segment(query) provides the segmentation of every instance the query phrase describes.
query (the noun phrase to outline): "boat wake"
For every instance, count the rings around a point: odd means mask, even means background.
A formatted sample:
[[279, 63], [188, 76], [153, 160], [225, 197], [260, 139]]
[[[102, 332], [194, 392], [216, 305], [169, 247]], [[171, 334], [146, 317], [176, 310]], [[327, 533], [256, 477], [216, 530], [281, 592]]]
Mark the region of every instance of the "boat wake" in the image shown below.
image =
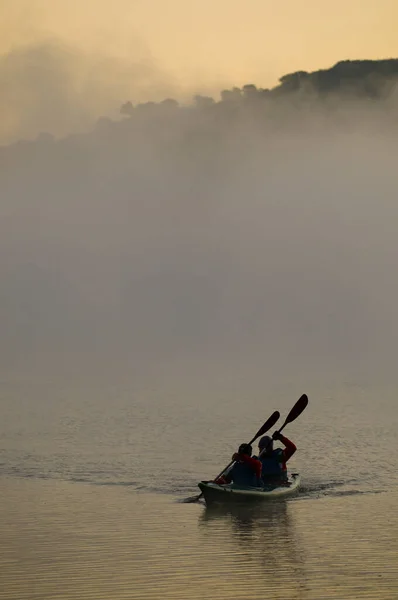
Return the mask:
[[[83, 472], [73, 472], [67, 470], [59, 471], [50, 469], [30, 468], [25, 465], [8, 465], [3, 464], [0, 468], [0, 476], [15, 477], [26, 479], [62, 480], [77, 484], [81, 483], [102, 486], [124, 487], [135, 492], [168, 495], [173, 496], [177, 502], [186, 503], [196, 502], [197, 497], [200, 493], [195, 481], [185, 479], [181, 474], [177, 476], [170, 473], [166, 477], [145, 479], [126, 477], [127, 473], [123, 472], [118, 473], [113, 470], [88, 469]], [[301, 501], [309, 499], [328, 497], [341, 497], [361, 494], [378, 493], [386, 491], [388, 486], [383, 485], [383, 481], [370, 476], [366, 478], [362, 476], [358, 478], [344, 479], [328, 479], [303, 477], [302, 482], [297, 494], [288, 501]]]
[[382, 492], [386, 491], [379, 486], [375, 486], [376, 482], [370, 478], [367, 480], [363, 478], [357, 479], [335, 480], [327, 481], [323, 481], [307, 479], [303, 481], [298, 495], [294, 500], [301, 500], [328, 497], [339, 497]]

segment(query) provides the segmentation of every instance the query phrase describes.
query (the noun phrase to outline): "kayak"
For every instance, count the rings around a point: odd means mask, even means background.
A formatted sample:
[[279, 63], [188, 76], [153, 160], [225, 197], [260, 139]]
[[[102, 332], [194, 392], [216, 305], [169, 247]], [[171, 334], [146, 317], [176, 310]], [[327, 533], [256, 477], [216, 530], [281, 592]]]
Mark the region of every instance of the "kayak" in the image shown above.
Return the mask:
[[260, 502], [264, 501], [277, 500], [291, 495], [298, 491], [300, 484], [300, 476], [297, 472], [288, 476], [287, 482], [279, 482], [267, 484], [263, 487], [249, 487], [239, 486], [232, 483], [223, 485], [217, 484], [211, 481], [201, 481], [198, 485], [204, 497], [206, 504], [219, 503], [242, 502]]

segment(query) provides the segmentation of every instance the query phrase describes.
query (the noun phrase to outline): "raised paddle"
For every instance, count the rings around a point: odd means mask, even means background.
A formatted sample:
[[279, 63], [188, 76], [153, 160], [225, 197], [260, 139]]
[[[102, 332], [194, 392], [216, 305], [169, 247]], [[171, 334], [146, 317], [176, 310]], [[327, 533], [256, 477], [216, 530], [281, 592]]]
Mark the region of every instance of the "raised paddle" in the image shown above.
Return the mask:
[[[282, 426], [278, 431], [278, 433], [282, 433], [281, 432], [287, 424], [292, 422], [298, 418], [308, 405], [308, 398], [306, 394], [303, 394], [291, 409]], [[266, 451], [268, 447], [271, 442], [260, 452], [260, 456]]]
[[[280, 413], [277, 411], [275, 411], [262, 426], [255, 435], [249, 443], [251, 445], [257, 438], [261, 436], [271, 428], [273, 427], [280, 417]], [[190, 498], [185, 501], [187, 502], [196, 502], [202, 497], [203, 493], [201, 493], [198, 495]], [[236, 461], [232, 460], [220, 473], [215, 479], [215, 480], [222, 476], [225, 471]]]

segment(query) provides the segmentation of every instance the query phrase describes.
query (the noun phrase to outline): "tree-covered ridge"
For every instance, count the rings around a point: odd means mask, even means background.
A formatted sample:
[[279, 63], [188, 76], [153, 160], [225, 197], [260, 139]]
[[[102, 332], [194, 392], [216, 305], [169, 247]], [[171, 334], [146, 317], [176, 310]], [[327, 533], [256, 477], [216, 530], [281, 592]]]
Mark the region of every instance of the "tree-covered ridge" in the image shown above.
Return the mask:
[[[294, 94], [303, 96], [323, 98], [328, 96], [355, 97], [366, 99], [387, 98], [392, 94], [398, 83], [398, 59], [388, 59], [384, 60], [347, 60], [338, 62], [331, 68], [318, 70], [313, 72], [299, 71], [287, 74], [281, 77], [277, 86], [270, 89], [257, 88], [255, 84], [246, 84], [241, 88], [235, 87], [221, 91], [218, 103], [211, 97], [199, 95], [193, 96], [193, 106], [202, 109], [209, 109], [217, 104], [238, 104], [246, 102], [276, 99]], [[151, 110], [155, 107], [171, 111], [179, 106], [178, 102], [173, 99], [166, 99], [158, 104], [151, 102], [138, 104], [135, 108], [130, 100], [121, 106], [121, 114], [132, 116], [136, 108], [142, 112]]]
[[309, 73], [305, 71], [300, 71], [285, 75], [280, 78], [280, 85], [272, 91], [275, 93], [290, 93], [302, 89], [310, 90], [315, 93], [322, 94], [341, 92], [350, 92], [355, 95], [373, 97], [384, 96], [391, 92], [398, 79], [398, 59], [376, 60], [347, 60], [336, 63], [332, 68], [319, 70]]
[[[368, 60], [342, 61], [327, 69], [311, 72], [299, 71], [281, 76], [278, 85], [270, 89], [264, 89], [251, 83], [238, 87], [222, 90], [218, 99], [202, 95], [195, 95], [190, 102], [181, 103], [171, 97], [159, 102], [146, 102], [135, 105], [129, 100], [119, 107], [122, 118], [116, 120], [105, 116], [98, 119], [93, 129], [85, 133], [73, 134], [61, 139], [67, 146], [93, 143], [116, 147], [128, 145], [131, 151], [149, 142], [156, 148], [179, 148], [179, 152], [188, 156], [182, 148], [189, 148], [189, 152], [209, 146], [208, 152], [213, 154], [225, 141], [234, 129], [240, 127], [248, 134], [254, 130], [260, 135], [278, 131], [294, 132], [299, 129], [306, 131], [314, 125], [318, 128], [334, 119], [337, 126], [352, 127], [360, 116], [362, 126], [373, 128], [381, 126], [395, 127], [398, 105], [396, 101], [398, 86], [398, 59], [376, 61]], [[43, 151], [56, 140], [51, 132], [42, 132], [35, 139]], [[0, 148], [0, 158], [7, 147], [12, 152], [23, 155], [22, 145], [30, 146], [29, 142], [19, 142]], [[372, 120], [360, 115], [361, 110], [372, 109]], [[325, 117], [321, 124], [320, 116]]]

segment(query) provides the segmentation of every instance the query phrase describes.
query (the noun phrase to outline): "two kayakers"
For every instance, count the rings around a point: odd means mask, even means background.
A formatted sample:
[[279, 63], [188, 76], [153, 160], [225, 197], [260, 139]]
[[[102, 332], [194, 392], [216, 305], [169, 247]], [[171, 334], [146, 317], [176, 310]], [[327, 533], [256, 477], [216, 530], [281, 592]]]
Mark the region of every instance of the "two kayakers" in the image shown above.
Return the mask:
[[[296, 451], [296, 445], [277, 431], [271, 436], [266, 436], [262, 437], [259, 442], [259, 457], [252, 457], [252, 446], [248, 444], [241, 444], [237, 452], [231, 457], [235, 462], [231, 469], [221, 476], [214, 482], [222, 485], [233, 482], [238, 485], [256, 487], [261, 486], [265, 483], [277, 481], [285, 481], [287, 478], [287, 472], [286, 463]], [[285, 448], [273, 449], [273, 443], [274, 439], [280, 441], [284, 444]]]
[[241, 444], [239, 447], [238, 452], [233, 454], [232, 459], [235, 462], [231, 469], [222, 476], [218, 478], [215, 482], [219, 484], [226, 484], [232, 482], [238, 485], [256, 487], [261, 485], [261, 461], [256, 458], [252, 457], [252, 446], [248, 444]]
[[[261, 461], [262, 469], [261, 474], [262, 480], [266, 483], [275, 480], [287, 480], [287, 469], [286, 464], [296, 451], [296, 447], [294, 443], [277, 431], [271, 436], [264, 436], [260, 439], [258, 444], [259, 450], [259, 460]], [[284, 449], [280, 448], [274, 449], [273, 444], [274, 439], [280, 441], [285, 447]]]

